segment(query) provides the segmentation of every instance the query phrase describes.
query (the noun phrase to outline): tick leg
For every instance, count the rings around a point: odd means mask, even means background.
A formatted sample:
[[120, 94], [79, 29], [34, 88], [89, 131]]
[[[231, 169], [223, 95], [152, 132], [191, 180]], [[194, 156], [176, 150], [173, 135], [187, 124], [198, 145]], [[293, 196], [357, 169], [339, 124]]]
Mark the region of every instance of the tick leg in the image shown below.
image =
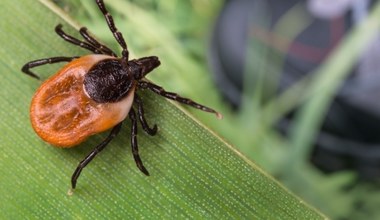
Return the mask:
[[112, 139], [116, 137], [120, 130], [122, 125], [122, 122], [121, 122], [114, 127], [113, 128], [110, 133], [105, 140], [93, 149], [79, 164], [73, 174], [71, 179], [72, 189], [75, 189], [78, 177], [79, 177], [83, 169], [84, 168], [94, 159], [96, 155], [104, 149]]
[[121, 47], [123, 48], [122, 53], [123, 58], [127, 60], [125, 61], [128, 61], [129, 54], [126, 43], [121, 32], [119, 32], [114, 23], [113, 17], [111, 15], [107, 10], [104, 4], [103, 0], [96, 0], [96, 2], [99, 8], [103, 14], [110, 29], [114, 36], [114, 37]]
[[154, 136], [157, 132], [157, 126], [158, 125], [154, 124], [153, 128], [150, 128], [145, 118], [144, 113], [143, 104], [141, 98], [137, 95], [135, 93], [135, 98], [134, 98], [138, 106], [138, 110], [137, 115], [139, 119], [143, 129], [146, 133], [152, 136]]
[[96, 54], [104, 54], [103, 52], [92, 45], [88, 43], [77, 39], [72, 36], [65, 33], [62, 29], [62, 24], [58, 24], [55, 29], [56, 33], [62, 38], [66, 41], [73, 44], [81, 47], [90, 51], [91, 51]]
[[79, 31], [83, 38], [89, 43], [101, 51], [102, 51], [102, 53], [112, 56], [117, 57], [115, 53], [109, 48], [106, 46], [102, 44], [88, 33], [88, 31], [86, 27], [81, 27]]
[[146, 81], [140, 81], [138, 85], [142, 88], [144, 89], [148, 89], [159, 95], [160, 95], [164, 97], [190, 106], [203, 111], [213, 113], [220, 119], [223, 117], [222, 114], [210, 108], [195, 102], [190, 99], [182, 97], [175, 93], [165, 91], [162, 87]]
[[142, 172], [146, 175], [149, 176], [149, 173], [146, 168], [145, 168], [139, 155], [137, 139], [137, 123], [136, 114], [133, 108], [132, 107], [129, 113], [129, 118], [130, 118], [132, 123], [131, 134], [131, 142], [132, 152], [135, 162], [137, 166], [140, 170]]
[[50, 58], [39, 59], [37, 60], [31, 61], [27, 63], [23, 66], [21, 70], [26, 74], [37, 79], [41, 79], [36, 74], [30, 71], [30, 69], [35, 67], [47, 64], [51, 64], [61, 62], [69, 62], [79, 57], [52, 57]]

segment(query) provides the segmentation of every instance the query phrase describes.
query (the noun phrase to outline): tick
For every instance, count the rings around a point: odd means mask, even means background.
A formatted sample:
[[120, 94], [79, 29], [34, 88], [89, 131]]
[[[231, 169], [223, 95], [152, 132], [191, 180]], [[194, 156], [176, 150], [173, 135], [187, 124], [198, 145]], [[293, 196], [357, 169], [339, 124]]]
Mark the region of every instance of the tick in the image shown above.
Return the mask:
[[102, 44], [89, 34], [86, 27], [80, 28], [79, 32], [84, 40], [80, 40], [64, 32], [60, 23], [55, 28], [56, 33], [67, 42], [89, 50], [94, 54], [77, 57], [71, 57], [61, 56], [35, 60], [27, 63], [22, 67], [22, 71], [28, 75], [38, 79], [40, 78], [29, 69], [42, 65], [63, 62], [68, 62], [54, 75], [41, 84], [32, 99], [30, 110], [30, 116], [32, 127], [41, 139], [58, 147], [66, 148], [73, 147], [84, 141], [90, 136], [111, 129], [109, 135], [86, 156], [78, 165], [71, 178], [72, 189], [76, 188], [77, 180], [83, 170], [109, 143], [120, 131], [123, 122], [128, 116], [131, 121], [131, 142], [132, 152], [136, 165], [142, 173], [149, 176], [149, 172], [145, 167], [139, 155], [137, 139], [137, 127], [139, 121], [144, 131], [149, 135], [154, 136], [157, 132], [157, 125], [150, 127], [145, 119], [142, 99], [136, 94], [136, 90], [145, 89], [159, 95], [207, 112], [214, 113], [219, 119], [223, 116], [214, 110], [175, 93], [165, 91], [162, 87], [148, 81], [144, 77], [161, 64], [157, 56], [152, 56], [129, 60], [129, 54], [126, 43], [122, 35], [115, 26], [113, 19], [105, 7], [103, 0], [96, 0], [97, 5], [104, 16], [109, 28], [122, 50], [120, 58], [108, 47]]

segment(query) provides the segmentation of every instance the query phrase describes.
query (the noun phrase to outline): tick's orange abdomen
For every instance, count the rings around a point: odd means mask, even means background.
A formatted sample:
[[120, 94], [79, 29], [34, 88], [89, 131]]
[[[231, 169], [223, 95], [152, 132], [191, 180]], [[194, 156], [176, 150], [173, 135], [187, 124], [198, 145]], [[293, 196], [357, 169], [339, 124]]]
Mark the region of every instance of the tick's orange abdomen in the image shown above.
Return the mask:
[[94, 64], [104, 59], [114, 59], [113, 57], [102, 55], [89, 55], [74, 60], [66, 65], [53, 76], [44, 82], [37, 91], [33, 98], [30, 110], [31, 122], [33, 127], [36, 132], [42, 139], [51, 144], [62, 147], [72, 147], [82, 142], [90, 136], [97, 133], [104, 131], [114, 126], [126, 118], [133, 101], [134, 87], [124, 99], [116, 103], [98, 103], [94, 101], [85, 93], [83, 84], [84, 76]]

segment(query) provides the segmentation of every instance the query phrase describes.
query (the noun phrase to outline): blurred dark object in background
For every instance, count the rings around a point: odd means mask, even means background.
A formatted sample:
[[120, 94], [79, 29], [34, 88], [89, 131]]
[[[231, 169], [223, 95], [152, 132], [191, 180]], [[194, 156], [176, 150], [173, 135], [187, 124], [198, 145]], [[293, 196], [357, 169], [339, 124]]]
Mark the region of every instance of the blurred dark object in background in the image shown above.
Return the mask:
[[[354, 24], [358, 22], [367, 15], [373, 1], [352, 1], [346, 0], [338, 1], [312, 0], [308, 1], [290, 0], [286, 1], [276, 0], [232, 0], [226, 2], [216, 23], [211, 43], [210, 54], [210, 61], [218, 86], [225, 97], [234, 107], [239, 108], [241, 103], [244, 67], [246, 66], [246, 50], [249, 38], [252, 38], [252, 28], [260, 28], [272, 38], [282, 38], [271, 29], [281, 19], [284, 14], [297, 4], [301, 4], [313, 19], [311, 23], [300, 32], [283, 53], [284, 60], [279, 91], [283, 91], [322, 64], [329, 54]], [[376, 38], [373, 42], [369, 42], [369, 46], [341, 88], [329, 110], [317, 139], [311, 161], [326, 173], [349, 169], [357, 171], [361, 179], [370, 180], [380, 177], [380, 45], [380, 38]], [[252, 13], [257, 5], [264, 5], [269, 19], [269, 28], [263, 27], [252, 19]], [[279, 127], [286, 132], [292, 123], [291, 116], [281, 122]], [[281, 51], [274, 42], [271, 46], [266, 40], [265, 44], [275, 50]]]

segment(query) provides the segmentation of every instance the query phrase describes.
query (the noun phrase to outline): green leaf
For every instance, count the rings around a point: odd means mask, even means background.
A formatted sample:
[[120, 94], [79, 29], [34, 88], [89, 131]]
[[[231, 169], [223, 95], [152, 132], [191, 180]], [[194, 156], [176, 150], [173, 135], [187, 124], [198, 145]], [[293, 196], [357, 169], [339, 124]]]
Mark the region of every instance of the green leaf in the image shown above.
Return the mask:
[[[174, 104], [148, 92], [141, 92], [149, 122], [158, 124], [159, 130], [157, 136], [151, 137], [140, 131], [138, 138], [141, 157], [152, 176], [146, 177], [137, 169], [132, 157], [129, 144], [130, 136], [129, 122], [124, 123], [122, 132], [83, 172], [79, 179], [77, 189], [71, 197], [67, 194], [70, 184], [70, 177], [79, 161], [96, 145], [102, 141], [107, 134], [97, 134], [76, 148], [62, 149], [52, 147], [38, 138], [31, 128], [28, 112], [30, 100], [41, 82], [21, 73], [20, 68], [28, 61], [46, 57], [63, 55], [67, 56], [85, 54], [84, 50], [68, 44], [58, 37], [53, 30], [58, 23], [62, 23], [66, 31], [78, 37], [75, 30], [67, 23], [70, 19], [61, 11], [48, 1], [15, 1], [5, 0], [0, 3], [0, 28], [1, 80], [0, 97], [1, 101], [0, 112], [1, 121], [0, 126], [1, 138], [0, 195], [1, 219], [50, 219], [54, 218], [89, 219], [95, 218], [108, 219], [162, 218], [251, 219], [321, 219], [325, 217], [286, 190], [274, 180], [224, 141]], [[59, 64], [35, 68], [44, 80], [59, 68]]]

